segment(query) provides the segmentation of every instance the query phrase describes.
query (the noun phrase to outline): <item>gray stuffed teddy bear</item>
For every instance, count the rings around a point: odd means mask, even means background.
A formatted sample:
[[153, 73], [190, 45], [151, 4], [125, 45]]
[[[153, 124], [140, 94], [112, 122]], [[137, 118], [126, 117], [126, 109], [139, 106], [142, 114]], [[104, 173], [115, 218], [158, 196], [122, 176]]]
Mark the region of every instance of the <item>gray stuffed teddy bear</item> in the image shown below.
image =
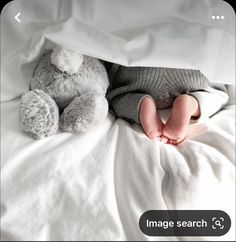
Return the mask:
[[31, 136], [38, 139], [56, 134], [59, 128], [64, 131], [79, 133], [84, 132], [105, 119], [108, 113], [108, 104], [105, 95], [109, 84], [106, 70], [102, 63], [98, 60], [89, 56], [85, 56], [70, 50], [58, 46], [53, 49], [42, 56], [34, 71], [31, 83], [31, 90], [22, 95], [20, 106], [20, 121], [22, 129]]

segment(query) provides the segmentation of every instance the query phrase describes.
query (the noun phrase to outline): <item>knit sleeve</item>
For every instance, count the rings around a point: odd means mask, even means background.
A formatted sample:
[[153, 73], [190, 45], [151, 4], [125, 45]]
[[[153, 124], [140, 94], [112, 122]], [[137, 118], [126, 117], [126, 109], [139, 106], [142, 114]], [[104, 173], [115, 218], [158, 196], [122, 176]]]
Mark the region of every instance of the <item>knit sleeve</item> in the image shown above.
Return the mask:
[[197, 120], [199, 123], [199, 121], [203, 121], [207, 119], [219, 111], [223, 106], [227, 104], [229, 96], [228, 98], [228, 96], [227, 91], [217, 89], [213, 88], [209, 88], [209, 90], [205, 91], [199, 91], [189, 92], [188, 94], [194, 97], [195, 97], [199, 104], [200, 112], [200, 116]]
[[149, 95], [140, 93], [126, 93], [128, 94], [121, 95], [113, 99], [113, 100], [111, 103], [111, 107], [113, 110], [116, 116], [122, 118], [130, 120], [128, 121], [133, 121], [137, 123], [140, 123], [139, 118], [139, 107], [141, 103], [142, 100], [146, 97], [150, 97]]

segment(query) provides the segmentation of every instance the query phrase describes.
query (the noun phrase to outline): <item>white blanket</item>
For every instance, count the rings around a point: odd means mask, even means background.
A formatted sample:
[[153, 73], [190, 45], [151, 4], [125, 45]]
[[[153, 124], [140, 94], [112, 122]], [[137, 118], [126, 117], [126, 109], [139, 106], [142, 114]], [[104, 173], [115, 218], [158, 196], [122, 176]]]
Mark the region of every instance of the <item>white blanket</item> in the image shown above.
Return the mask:
[[[5, 81], [1, 89], [1, 100], [5, 101], [17, 97], [29, 88], [33, 70], [38, 61], [39, 57], [46, 49], [58, 44], [87, 55], [129, 66], [148, 66], [199, 69], [212, 82], [235, 84], [235, 13], [231, 6], [220, 0], [151, 0], [147, 1], [143, 0], [131, 0], [127, 1], [119, 0], [108, 1], [104, 0], [76, 0], [72, 1], [50, 0], [36, 0], [32, 1], [20, 0], [8, 5], [3, 12], [1, 29], [2, 37], [2, 77]], [[220, 14], [225, 16], [225, 20], [212, 20], [210, 16]], [[13, 18], [17, 12], [20, 12], [21, 23], [17, 23]]]
[[110, 115], [103, 123], [84, 135], [75, 135], [67, 133], [60, 133], [52, 137], [34, 141], [20, 130], [18, 119], [18, 107], [19, 99], [2, 104], [2, 171], [1, 175], [2, 195], [1, 201], [2, 217], [2, 240], [141, 240], [169, 240], [169, 237], [148, 237], [141, 232], [138, 224], [140, 215], [147, 210], [158, 209], [211, 209], [222, 210], [228, 213], [232, 221], [231, 229], [225, 236], [204, 238], [194, 237], [171, 238], [171, 240], [235, 240], [235, 168], [234, 164], [235, 114], [233, 105], [227, 107], [204, 124], [195, 123], [191, 125], [189, 140], [178, 146], [164, 144], [156, 140], [151, 141], [146, 137], [138, 126], [130, 126], [127, 122], [120, 120], [115, 121]]

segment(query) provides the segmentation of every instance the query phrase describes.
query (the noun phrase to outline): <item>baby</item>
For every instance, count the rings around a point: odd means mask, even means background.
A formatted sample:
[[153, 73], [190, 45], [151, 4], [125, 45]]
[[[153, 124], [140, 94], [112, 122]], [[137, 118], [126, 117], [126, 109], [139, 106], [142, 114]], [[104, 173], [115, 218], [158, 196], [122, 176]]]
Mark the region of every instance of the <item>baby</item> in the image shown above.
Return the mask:
[[[141, 67], [127, 67], [116, 64], [104, 62], [109, 76], [110, 84], [107, 94], [107, 98], [111, 109], [116, 116], [122, 118], [135, 122], [141, 125], [146, 135], [151, 139], [159, 137], [162, 142], [176, 145], [180, 143], [185, 139], [191, 119], [197, 119], [211, 116], [221, 109], [228, 102], [228, 96], [225, 86], [221, 84], [211, 83], [208, 80], [199, 70], [167, 68]], [[164, 125], [158, 114], [158, 109], [164, 109], [172, 107], [171, 113], [169, 118]]]

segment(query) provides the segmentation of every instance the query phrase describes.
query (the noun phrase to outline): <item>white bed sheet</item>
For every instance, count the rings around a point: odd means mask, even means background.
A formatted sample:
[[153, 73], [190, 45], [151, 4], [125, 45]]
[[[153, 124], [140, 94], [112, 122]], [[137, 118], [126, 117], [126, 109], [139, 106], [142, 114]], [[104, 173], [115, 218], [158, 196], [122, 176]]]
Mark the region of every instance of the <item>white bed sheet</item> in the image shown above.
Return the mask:
[[[231, 104], [203, 124], [197, 123], [191, 125], [188, 141], [178, 146], [164, 144], [156, 140], [152, 141], [148, 139], [137, 125], [131, 126], [126, 122], [109, 116], [103, 123], [84, 135], [75, 135], [68, 133], [59, 133], [55, 136], [35, 141], [22, 132], [19, 127], [18, 116], [18, 110], [19, 98], [2, 104], [2, 167], [1, 177], [2, 193], [1, 202], [2, 216], [1, 220], [2, 232], [2, 240], [145, 240], [221, 240], [235, 240], [235, 151], [235, 106]], [[139, 218], [143, 212], [152, 209], [211, 209], [222, 210], [228, 213], [232, 221], [231, 230], [223, 237], [183, 237], [179, 238], [171, 237], [148, 237], [141, 232], [138, 225]]]

